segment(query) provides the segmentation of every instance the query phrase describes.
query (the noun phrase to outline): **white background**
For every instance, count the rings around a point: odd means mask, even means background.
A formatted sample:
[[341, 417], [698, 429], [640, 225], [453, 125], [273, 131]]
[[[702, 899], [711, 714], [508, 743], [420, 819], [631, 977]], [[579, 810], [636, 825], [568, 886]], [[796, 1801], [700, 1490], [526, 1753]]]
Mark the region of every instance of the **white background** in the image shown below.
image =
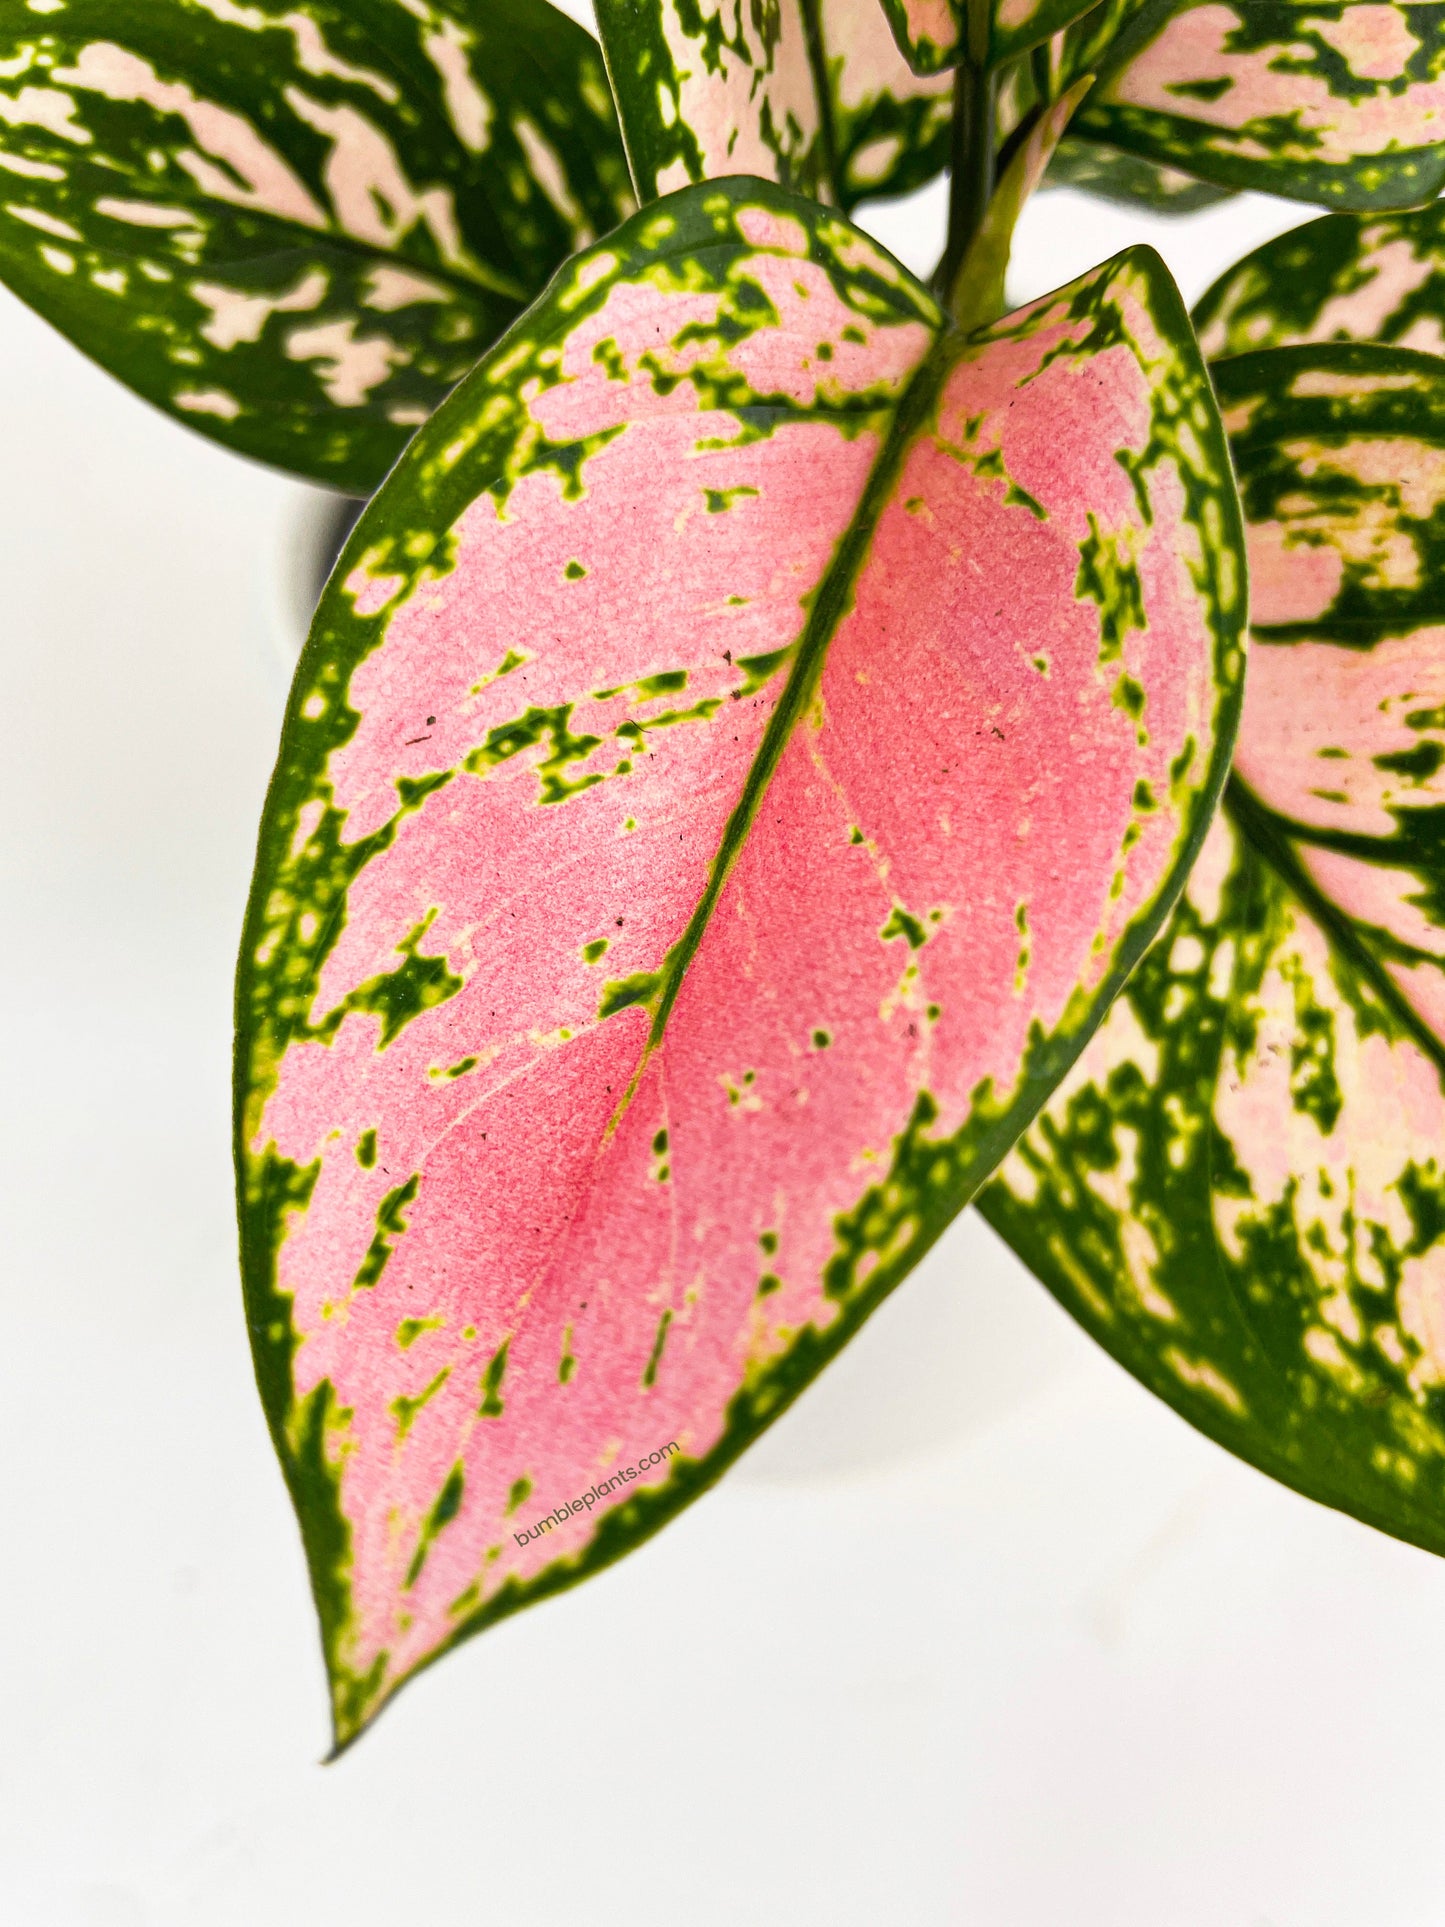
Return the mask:
[[[227, 1128], [231, 974], [257, 817], [281, 714], [280, 589], [307, 492], [224, 454], [147, 410], [6, 297], [0, 304], [0, 714], [0, 1544], [0, 1920], [15, 1927], [300, 1927], [430, 1921], [614, 1927], [1431, 1927], [1445, 1919], [1445, 1566], [1276, 1488], [1197, 1437], [1100, 1355], [972, 1216], [961, 1223], [841, 1360], [719, 1489], [621, 1567], [483, 1637], [419, 1681], [340, 1765], [324, 1769], [325, 1697], [300, 1549], [251, 1383], [234, 1257]], [[1258, 200], [1166, 224], [1059, 193], [1034, 204], [1019, 244], [1015, 293], [1043, 292], [1135, 237], [1156, 241], [1191, 299], [1230, 257], [1308, 212]], [[931, 265], [942, 204], [936, 195], [874, 224], [919, 269]]]

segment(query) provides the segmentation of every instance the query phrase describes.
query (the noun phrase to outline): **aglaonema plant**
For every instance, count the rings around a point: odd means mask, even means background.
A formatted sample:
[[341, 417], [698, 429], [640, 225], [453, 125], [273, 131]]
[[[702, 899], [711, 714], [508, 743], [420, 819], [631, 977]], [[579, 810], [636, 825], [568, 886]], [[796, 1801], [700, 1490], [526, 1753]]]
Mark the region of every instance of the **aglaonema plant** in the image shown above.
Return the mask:
[[[229, 447], [370, 500], [325, 590], [297, 672], [264, 819], [237, 980], [236, 1142], [246, 1299], [262, 1398], [305, 1536], [342, 1747], [413, 1674], [460, 1640], [624, 1555], [705, 1489], [818, 1372], [970, 1200], [1119, 1361], [1198, 1427], [1273, 1476], [1416, 1544], [1445, 1551], [1445, 886], [1438, 773], [1445, 756], [1445, 220], [1445, 27], [1435, 6], [946, 0], [597, 0], [601, 44], [539, 0], [0, 0], [0, 270], [15, 290], [136, 391]], [[1011, 235], [1027, 196], [1047, 175], [1164, 211], [1259, 188], [1335, 210], [1245, 259], [1188, 316], [1159, 257], [1138, 246], [1014, 313], [1003, 294]], [[853, 222], [860, 199], [913, 189], [949, 168], [948, 245], [926, 288]]]

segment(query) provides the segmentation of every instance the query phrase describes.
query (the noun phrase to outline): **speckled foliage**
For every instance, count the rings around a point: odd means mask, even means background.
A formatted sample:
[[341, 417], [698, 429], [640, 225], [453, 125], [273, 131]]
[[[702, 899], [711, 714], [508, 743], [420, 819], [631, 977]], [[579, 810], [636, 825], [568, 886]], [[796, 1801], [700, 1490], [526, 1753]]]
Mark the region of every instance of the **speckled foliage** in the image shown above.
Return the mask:
[[542, 0], [244, 0], [0, 0], [0, 275], [31, 305], [141, 395], [230, 447], [321, 482], [363, 493], [375, 488], [412, 433], [570, 252], [611, 228], [634, 204], [599, 49], [589, 35]]
[[927, 182], [947, 164], [950, 144], [953, 84], [951, 75], [914, 75], [899, 54], [878, 0], [817, 0], [817, 46], [824, 77], [819, 93], [825, 108], [824, 131], [830, 146], [834, 199], [846, 209], [866, 195], [899, 195]]
[[237, 1141], [249, 1314], [268, 1411], [306, 1534], [344, 1743], [412, 1672], [462, 1637], [619, 1557], [705, 1488], [841, 1346], [986, 1177], [1080, 1050], [1184, 879], [1226, 768], [1242, 680], [1243, 554], [1221, 429], [1187, 321], [1157, 256], [1137, 249], [968, 341], [942, 331], [932, 299], [846, 221], [765, 182], [735, 178], [660, 200], [574, 264], [426, 427], [351, 539], [302, 657], [265, 819], [241, 965]]
[[1228, 801], [1174, 916], [1077, 1066], [983, 1196], [983, 1208], [1047, 1284], [1118, 1359], [1195, 1424], [1276, 1477], [1410, 1541], [1445, 1552], [1445, 845], [1445, 362], [1392, 347], [1303, 345], [1224, 360], [1214, 370], [1240, 478], [1250, 548], [1253, 639], [1247, 698]]
[[1417, 205], [1440, 193], [1445, 180], [1445, 10], [1433, 0], [1425, 4], [1301, 4], [1299, 0], [1201, 0], [1185, 6], [1162, 0], [1139, 6], [1122, 1], [1112, 10], [1124, 27], [1109, 46], [1100, 45], [1100, 84], [1077, 123], [1076, 132], [1221, 185], [1259, 190], [1345, 209], [1391, 209]]
[[952, 78], [915, 76], [896, 48], [878, 0], [780, 0], [766, 9], [737, 0], [598, 0], [597, 13], [635, 180], [644, 200], [711, 177], [740, 172], [768, 178], [830, 203], [849, 207], [865, 194], [900, 194], [932, 177], [947, 161], [952, 102]]
[[1211, 357], [1230, 356], [1268, 347], [1337, 340], [1375, 341], [1442, 355], [1445, 347], [1445, 204], [1437, 203], [1412, 212], [1380, 216], [1329, 215], [1277, 237], [1240, 261], [1214, 284], [1198, 304], [1193, 318], [1204, 350]]
[[[1083, 138], [1075, 125], [1059, 145], [1048, 172], [1048, 185], [1075, 187], [1104, 199], [1158, 213], [1187, 214], [1227, 198], [1232, 190], [1204, 181], [1177, 168], [1110, 146], [1093, 133]], [[1024, 105], [1033, 106], [1038, 100], [1038, 81], [1043, 80], [1054, 98], [1082, 79], [1105, 71], [1114, 42], [1140, 9], [1140, 0], [1107, 0], [1075, 20], [1046, 48], [1035, 49], [1029, 61], [1016, 63], [1003, 74], [1003, 86], [1022, 91]]]

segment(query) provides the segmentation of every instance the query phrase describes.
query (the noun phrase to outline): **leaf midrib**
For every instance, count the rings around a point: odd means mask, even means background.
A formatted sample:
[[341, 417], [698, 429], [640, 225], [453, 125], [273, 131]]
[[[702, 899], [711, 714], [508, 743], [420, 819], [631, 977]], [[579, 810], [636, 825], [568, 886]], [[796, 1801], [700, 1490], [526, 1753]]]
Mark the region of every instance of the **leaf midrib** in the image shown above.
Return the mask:
[[687, 972], [700, 947], [722, 895], [756, 821], [762, 802], [796, 728], [806, 714], [821, 679], [829, 644], [846, 613], [881, 514], [896, 482], [903, 455], [932, 405], [963, 339], [947, 328], [938, 334], [897, 404], [889, 432], [869, 474], [860, 502], [817, 586], [784, 690], [774, 709], [709, 869], [708, 881], [681, 937], [668, 953], [663, 965], [664, 981], [643, 1053], [606, 1132], [609, 1139], [615, 1132], [663, 1038]]

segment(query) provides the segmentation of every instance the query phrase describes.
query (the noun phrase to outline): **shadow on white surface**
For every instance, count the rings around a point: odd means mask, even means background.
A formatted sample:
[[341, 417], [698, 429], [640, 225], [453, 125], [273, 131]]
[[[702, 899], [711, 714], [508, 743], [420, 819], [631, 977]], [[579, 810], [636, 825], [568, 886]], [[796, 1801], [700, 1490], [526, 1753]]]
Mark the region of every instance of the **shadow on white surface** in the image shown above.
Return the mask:
[[903, 1286], [882, 1305], [860, 1334], [731, 1471], [731, 1480], [777, 1483], [846, 1479], [868, 1471], [898, 1470], [983, 1430], [1041, 1398], [1085, 1365], [1087, 1353], [1065, 1317], [978, 1215], [969, 1210], [954, 1223]]

